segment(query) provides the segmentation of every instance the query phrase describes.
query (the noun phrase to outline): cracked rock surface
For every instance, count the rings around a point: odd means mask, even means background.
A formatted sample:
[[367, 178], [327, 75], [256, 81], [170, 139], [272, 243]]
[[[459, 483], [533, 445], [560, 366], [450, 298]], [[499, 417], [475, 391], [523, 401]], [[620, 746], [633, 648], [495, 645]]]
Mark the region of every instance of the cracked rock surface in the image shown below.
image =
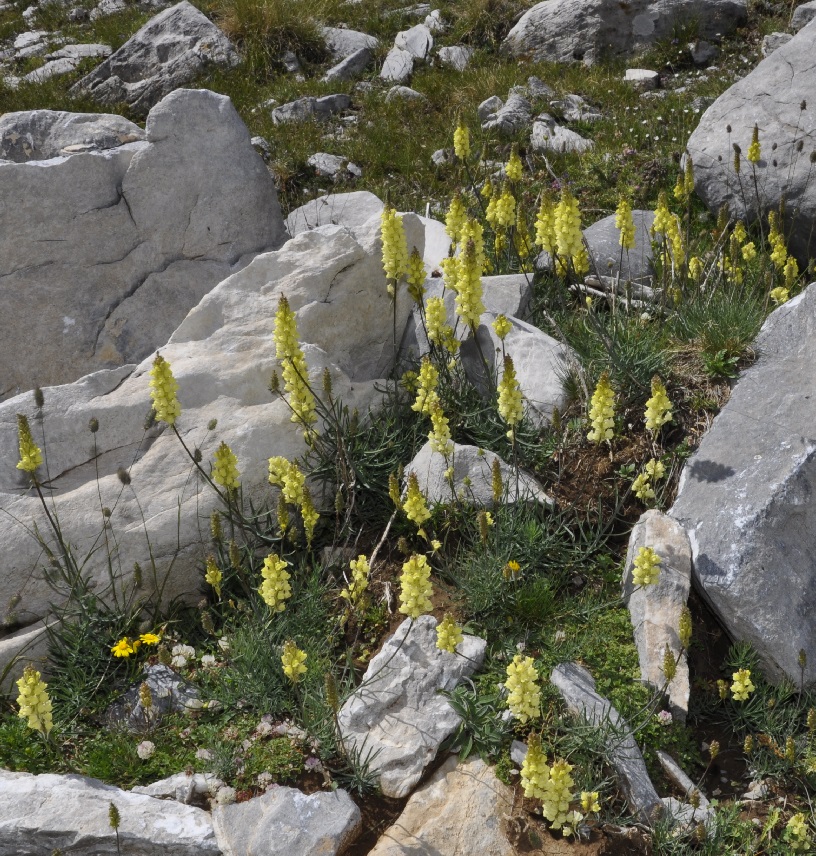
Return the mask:
[[138, 362], [165, 342], [190, 309], [214, 286], [257, 253], [281, 246], [286, 236], [272, 178], [250, 143], [248, 131], [228, 98], [208, 91], [176, 90], [150, 112], [145, 130], [118, 116], [39, 111], [6, 114], [0, 121], [0, 258], [0, 302], [4, 306], [0, 358], [0, 398], [32, 387], [71, 382], [91, 371]]

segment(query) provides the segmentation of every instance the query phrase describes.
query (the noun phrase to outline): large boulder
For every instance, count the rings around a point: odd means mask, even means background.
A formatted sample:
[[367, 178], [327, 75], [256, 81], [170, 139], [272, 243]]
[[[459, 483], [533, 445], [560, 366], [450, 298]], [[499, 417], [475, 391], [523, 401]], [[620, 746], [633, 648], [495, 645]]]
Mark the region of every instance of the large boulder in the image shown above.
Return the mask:
[[766, 321], [754, 345], [760, 357], [739, 379], [728, 401], [682, 472], [676, 501], [669, 513], [687, 529], [692, 546], [694, 583], [708, 601], [733, 639], [750, 642], [758, 653], [766, 675], [772, 679], [787, 678], [798, 685], [801, 678], [799, 651], [805, 651], [804, 682], [813, 687], [816, 679], [816, 508], [812, 500], [816, 484], [816, 397], [812, 393], [812, 376], [816, 358], [816, 284], [811, 285], [801, 294], [775, 311]]
[[0, 196], [0, 296], [5, 322], [0, 351], [0, 397], [38, 385], [69, 383], [91, 371], [140, 361], [163, 343], [205, 293], [258, 252], [279, 247], [286, 236], [272, 178], [250, 143], [248, 131], [228, 98], [205, 90], [178, 90], [151, 110], [144, 132], [122, 117], [39, 111], [5, 114], [0, 123]]
[[[816, 250], [812, 226], [816, 213], [816, 185], [812, 179], [816, 132], [809, 117], [816, 77], [812, 56], [816, 45], [816, 23], [809, 23], [792, 39], [778, 48], [719, 97], [702, 116], [686, 147], [693, 160], [696, 192], [714, 213], [727, 204], [733, 217], [753, 220], [771, 210], [778, 210], [783, 197], [785, 202], [785, 233], [789, 249], [803, 266]], [[759, 129], [762, 157], [754, 166], [746, 158], [755, 123]], [[734, 173], [734, 143], [742, 148], [741, 175]], [[759, 192], [754, 189], [754, 168]]]
[[183, 0], [151, 19], [120, 48], [72, 88], [72, 94], [89, 95], [101, 104], [112, 105], [125, 102], [137, 113], [144, 114], [167, 94], [190, 83], [210, 68], [236, 65], [239, 60], [237, 53], [225, 34], [187, 0]]
[[344, 704], [338, 716], [339, 729], [347, 752], [355, 753], [361, 762], [369, 761], [371, 771], [377, 774], [383, 794], [395, 798], [408, 796], [447, 737], [454, 732], [462, 719], [438, 691], [454, 689], [460, 681], [478, 669], [484, 660], [486, 641], [466, 634], [453, 654], [437, 649], [436, 619], [427, 614], [414, 620], [406, 619], [369, 664], [360, 686]]
[[[222, 851], [217, 843], [209, 813], [201, 809], [130, 792], [78, 775], [35, 775], [0, 770], [0, 856], [16, 856], [62, 852], [78, 856], [116, 856], [121, 853], [132, 853], [141, 856], [221, 856]], [[118, 830], [113, 829], [109, 820], [109, 810], [113, 803], [121, 815]]]
[[692, 19], [699, 24], [699, 38], [717, 39], [732, 32], [747, 19], [747, 3], [743, 0], [638, 0], [611, 3], [606, 0], [544, 0], [531, 8], [523, 15], [504, 40], [503, 48], [513, 56], [528, 58], [538, 62], [567, 62], [582, 61], [588, 64], [596, 62], [602, 57], [627, 56], [648, 47], [660, 39], [673, 39], [676, 26]]
[[[389, 375], [393, 361], [393, 313], [382, 270], [379, 217], [355, 238], [339, 226], [327, 226], [298, 236], [278, 251], [258, 255], [248, 266], [219, 284], [190, 313], [161, 351], [177, 378], [182, 413], [175, 426], [190, 448], [201, 448], [205, 468], [222, 439], [238, 457], [244, 497], [270, 501], [266, 462], [273, 454], [293, 458], [304, 451], [303, 431], [291, 422], [288, 405], [268, 392], [270, 374], [278, 366], [273, 331], [280, 296], [286, 295], [295, 314], [312, 381], [319, 390], [324, 366], [331, 373], [335, 395], [363, 414], [378, 398], [374, 382]], [[212, 490], [191, 474], [191, 463], [175, 435], [162, 424], [145, 431], [144, 420], [149, 408], [149, 358], [139, 365], [91, 374], [73, 384], [45, 389], [42, 422], [47, 438], [48, 475], [62, 529], [87, 577], [101, 593], [109, 583], [108, 555], [98, 540], [105, 520], [108, 543], [115, 543], [116, 586], [131, 585], [133, 562], [142, 564], [144, 586], [164, 585], [164, 596], [197, 594], [209, 513], [220, 504]], [[0, 528], [0, 605], [15, 600], [18, 625], [25, 625], [47, 614], [56, 597], [39, 570], [44, 557], [33, 527], [56, 549], [39, 501], [17, 468], [16, 413], [28, 413], [36, 437], [41, 440], [40, 418], [29, 394], [0, 404], [0, 516], [9, 523]], [[423, 229], [416, 215], [404, 215], [408, 243], [423, 248]], [[397, 324], [404, 325], [410, 311], [410, 297], [401, 292], [397, 304]], [[124, 489], [116, 473], [120, 467], [129, 471], [130, 485]], [[98, 420], [98, 431], [92, 435], [87, 428], [90, 418]], [[207, 431], [209, 421], [217, 419], [217, 429]], [[113, 513], [103, 518], [103, 506]]]

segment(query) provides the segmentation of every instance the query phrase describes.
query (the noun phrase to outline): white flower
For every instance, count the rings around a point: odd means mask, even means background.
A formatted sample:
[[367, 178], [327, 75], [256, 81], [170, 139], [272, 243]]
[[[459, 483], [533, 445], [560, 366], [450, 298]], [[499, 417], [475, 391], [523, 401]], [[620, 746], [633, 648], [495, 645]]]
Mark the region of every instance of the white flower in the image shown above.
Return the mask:
[[197, 657], [194, 647], [187, 645], [179, 644], [172, 647], [171, 654], [174, 656], [180, 656], [189, 659]]
[[216, 662], [215, 656], [210, 654], [206, 654], [201, 657], [201, 665], [205, 667], [211, 667], [215, 666]]
[[235, 802], [236, 798], [236, 790], [233, 788], [228, 786], [224, 786], [219, 788], [215, 796], [215, 802], [219, 805], [227, 805]]
[[230, 650], [230, 643], [228, 637], [223, 637], [218, 640], [218, 645], [222, 651], [227, 652]]
[[175, 668], [183, 668], [187, 666], [187, 658], [181, 655], [177, 655], [172, 657], [170, 665]]
[[137, 754], [140, 759], [145, 760], [149, 759], [154, 753], [156, 748], [154, 743], [148, 740], [145, 740], [138, 744], [136, 748]]

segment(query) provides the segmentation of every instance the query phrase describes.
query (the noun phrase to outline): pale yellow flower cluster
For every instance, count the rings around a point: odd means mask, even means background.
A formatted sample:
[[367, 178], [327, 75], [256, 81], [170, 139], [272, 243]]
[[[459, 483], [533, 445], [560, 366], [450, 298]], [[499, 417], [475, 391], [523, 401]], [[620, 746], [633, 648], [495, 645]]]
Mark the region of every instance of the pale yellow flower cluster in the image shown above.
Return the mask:
[[586, 437], [589, 441], [599, 444], [603, 441], [610, 441], [614, 435], [615, 395], [610, 383], [608, 373], [604, 372], [600, 378], [591, 399], [589, 417], [591, 428]]
[[504, 359], [504, 365], [502, 378], [497, 387], [498, 395], [498, 409], [502, 418], [510, 427], [508, 435], [511, 439], [517, 424], [521, 421], [523, 414], [523, 400], [521, 390], [517, 379], [513, 362], [508, 354]]
[[356, 560], [351, 560], [349, 566], [352, 573], [351, 581], [348, 587], [343, 589], [340, 594], [343, 599], [347, 600], [352, 607], [356, 607], [360, 602], [365, 592], [368, 588], [368, 583], [370, 571], [370, 566], [366, 556], [361, 554]]
[[507, 700], [508, 708], [517, 719], [523, 724], [532, 719], [537, 719], [540, 715], [540, 690], [538, 684], [538, 675], [536, 671], [533, 658], [517, 654], [507, 668], [507, 678], [505, 684], [509, 694]]
[[690, 155], [686, 152], [685, 159], [685, 167], [683, 172], [678, 174], [678, 178], [673, 192], [676, 199], [682, 203], [686, 203], [690, 197], [694, 190], [694, 181], [693, 162]]
[[20, 455], [20, 460], [16, 466], [16, 468], [29, 473], [34, 473], [38, 467], [42, 464], [43, 460], [41, 449], [34, 442], [27, 417], [22, 414], [17, 414], [19, 451]]
[[632, 575], [635, 586], [647, 586], [657, 582], [659, 575], [662, 559], [652, 548], [646, 547], [640, 547], [634, 561]]
[[297, 683], [302, 675], [306, 673], [307, 669], [305, 665], [307, 654], [303, 651], [297, 648], [296, 644], [292, 641], [286, 641], [281, 659], [284, 673], [293, 683]]
[[560, 829], [566, 825], [573, 826], [580, 822], [581, 816], [578, 812], [570, 812], [570, 806], [573, 796], [574, 782], [571, 775], [572, 765], [563, 760], [558, 760], [551, 766], [549, 778], [545, 785], [542, 800], [542, 811], [554, 829]]
[[277, 554], [270, 554], [264, 561], [262, 572], [263, 582], [258, 590], [265, 603], [275, 612], [283, 612], [285, 608], [285, 602], [291, 597], [292, 593], [289, 581], [291, 577], [285, 568], [290, 564], [279, 558]]
[[237, 457], [232, 451], [226, 442], [222, 442], [214, 454], [214, 460], [212, 468], [212, 480], [218, 485], [228, 490], [235, 490], [240, 487], [239, 472], [237, 465], [238, 461]]
[[417, 305], [421, 305], [425, 292], [425, 283], [426, 275], [424, 262], [416, 247], [414, 247], [409, 258], [408, 266], [406, 277], [409, 293], [412, 298]]
[[576, 274], [586, 273], [589, 268], [588, 257], [584, 246], [581, 228], [581, 216], [577, 200], [566, 186], [562, 191], [560, 200], [554, 211], [554, 229], [556, 241], [556, 251], [563, 265], [571, 260]]
[[421, 615], [429, 613], [432, 608], [431, 598], [433, 590], [430, 580], [430, 567], [424, 555], [414, 554], [403, 564], [401, 579], [400, 604], [399, 612], [415, 619]]
[[503, 341], [508, 334], [514, 327], [504, 314], [499, 314], [491, 325], [499, 339]]
[[450, 430], [448, 418], [445, 416], [441, 406], [437, 403], [431, 410], [432, 429], [428, 436], [432, 449], [445, 457], [451, 456], [454, 450], [454, 446]]
[[508, 161], [504, 168], [504, 172], [506, 176], [510, 181], [517, 182], [521, 180], [522, 176], [522, 162], [518, 154], [517, 146], [513, 143], [510, 156]]
[[749, 146], [746, 157], [748, 161], [754, 164], [758, 163], [761, 157], [761, 149], [759, 141], [759, 133], [757, 124], [755, 124], [753, 130], [751, 143]]
[[470, 153], [470, 141], [469, 130], [460, 120], [454, 132], [454, 152], [457, 158], [461, 160], [466, 160]]
[[475, 242], [471, 237], [458, 256], [457, 289], [455, 304], [456, 312], [465, 324], [472, 329], [476, 328], [485, 309], [482, 299], [483, 292], [481, 278], [483, 259], [479, 256]]
[[430, 297], [426, 302], [425, 309], [428, 340], [433, 344], [442, 345], [446, 337], [446, 331], [452, 330], [447, 324], [447, 314], [444, 299], [440, 297]]
[[497, 224], [502, 227], [507, 228], [516, 224], [516, 200], [510, 191], [509, 186], [505, 183], [500, 196], [496, 199], [495, 208], [495, 216]]
[[285, 296], [281, 296], [275, 318], [274, 337], [277, 359], [281, 364], [285, 390], [289, 397], [289, 405], [293, 411], [291, 421], [301, 424], [304, 428], [304, 436], [309, 437], [313, 430], [311, 426], [317, 421], [314, 397], [308, 385], [308, 369], [303, 352], [299, 343], [296, 319]]
[[654, 376], [651, 382], [651, 397], [647, 400], [645, 415], [645, 425], [647, 430], [654, 435], [667, 423], [673, 420], [672, 404], [668, 397], [666, 388], [658, 376]]
[[223, 577], [221, 570], [219, 569], [213, 556], [209, 555], [206, 559], [205, 576], [205, 580], [215, 591], [219, 599], [221, 595], [221, 584]]
[[45, 736], [49, 734], [53, 726], [52, 715], [52, 703], [47, 692], [47, 684], [41, 680], [41, 674], [31, 666], [27, 666], [22, 677], [16, 682], [19, 692], [17, 703], [20, 709], [18, 716], [27, 720], [28, 727], [41, 733]]
[[422, 360], [418, 377], [417, 392], [416, 398], [411, 407], [416, 412], [430, 415], [435, 407], [439, 405], [439, 398], [437, 393], [438, 379], [438, 371], [427, 355]]
[[536, 237], [535, 242], [543, 250], [554, 256], [557, 249], [557, 244], [555, 228], [555, 206], [553, 198], [547, 191], [543, 193], [535, 224]]
[[467, 219], [467, 212], [459, 192], [457, 192], [453, 197], [446, 215], [445, 221], [446, 225], [445, 230], [447, 235], [456, 243], [460, 242], [463, 228]]
[[642, 501], [650, 500], [655, 498], [655, 492], [652, 484], [662, 479], [665, 474], [665, 467], [663, 463], [653, 458], [644, 466], [644, 471], [635, 478], [632, 483], [632, 489], [636, 496]]
[[731, 675], [733, 682], [730, 689], [733, 697], [735, 701], [743, 701], [747, 700], [750, 693], [756, 689], [751, 679], [751, 672], [747, 669], [741, 669]]
[[284, 499], [287, 503], [299, 506], [303, 501], [303, 490], [305, 483], [305, 476], [298, 465], [296, 461], [290, 461], [282, 456], [274, 456], [268, 459], [268, 479], [271, 485], [281, 488]]
[[408, 519], [415, 523], [418, 527], [422, 527], [423, 523], [431, 517], [430, 512], [427, 507], [426, 500], [419, 487], [417, 476], [414, 472], [411, 472], [408, 479], [406, 498], [403, 504], [403, 509]]
[[451, 615], [446, 614], [441, 622], [437, 627], [437, 640], [436, 645], [438, 649], [452, 653], [456, 653], [456, 648], [463, 640], [463, 634], [460, 627]]
[[802, 813], [796, 813], [788, 820], [783, 834], [783, 838], [792, 851], [796, 852], [800, 851], [804, 852], [810, 849], [813, 842], [808, 827], [806, 816]]
[[150, 371], [150, 380], [149, 384], [153, 406], [157, 421], [164, 422], [172, 426], [180, 415], [181, 409], [176, 394], [179, 386], [173, 375], [169, 364], [161, 355], [157, 353]]
[[409, 259], [406, 236], [403, 227], [402, 216], [398, 215], [395, 209], [388, 205], [383, 210], [381, 217], [382, 262], [385, 274], [388, 280], [396, 281], [407, 272]]
[[615, 225], [620, 232], [619, 239], [620, 246], [627, 250], [631, 250], [635, 248], [636, 231], [632, 213], [631, 206], [627, 199], [621, 198], [616, 210]]

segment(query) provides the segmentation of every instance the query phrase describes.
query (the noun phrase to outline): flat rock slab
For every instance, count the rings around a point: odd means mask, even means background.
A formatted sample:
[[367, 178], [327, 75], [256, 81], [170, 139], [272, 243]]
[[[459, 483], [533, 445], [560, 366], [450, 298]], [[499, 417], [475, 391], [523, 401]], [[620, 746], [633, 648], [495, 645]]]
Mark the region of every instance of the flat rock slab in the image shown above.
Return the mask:
[[345, 59], [363, 49], [374, 51], [379, 47], [380, 43], [376, 37], [351, 29], [331, 27], [324, 27], [322, 31], [326, 46], [333, 58], [337, 61]]
[[[685, 651], [681, 652], [678, 630], [681, 611], [687, 603], [691, 585], [691, 548], [688, 537], [683, 527], [670, 517], [656, 510], [649, 510], [643, 514], [631, 533], [627, 552], [623, 582], [623, 596], [628, 605], [640, 664], [641, 678], [655, 688], [662, 689], [665, 683], [663, 668], [664, 652], [668, 646], [677, 662], [676, 674], [668, 686], [667, 692], [673, 716], [683, 723], [686, 719], [690, 692], [687, 656]], [[658, 581], [648, 586], [635, 587], [632, 578], [633, 564], [640, 547], [650, 547], [662, 558]]]
[[387, 55], [382, 67], [380, 74], [381, 79], [399, 84], [407, 82], [410, 78], [413, 72], [414, 62], [414, 57], [410, 52], [396, 46], [393, 46]]
[[785, 677], [797, 685], [800, 680], [799, 651], [804, 649], [807, 659], [804, 676], [806, 686], [816, 683], [816, 507], [812, 501], [816, 480], [816, 399], [813, 393], [813, 367], [816, 363], [816, 284], [769, 315], [754, 345], [759, 359], [742, 374], [725, 405], [682, 472], [676, 501], [669, 514], [684, 526], [692, 544], [694, 585], [710, 604], [733, 639], [749, 642], [755, 647], [767, 676], [775, 681]]
[[218, 789], [224, 786], [223, 782], [210, 773], [200, 773], [190, 774], [182, 772], [146, 786], [136, 786], [131, 789], [132, 793], [147, 795], [159, 799], [171, 799], [186, 805], [203, 804], [210, 796], [214, 796]]
[[334, 94], [320, 97], [307, 96], [274, 108], [271, 113], [272, 119], [275, 124], [280, 124], [313, 120], [318, 121], [327, 121], [334, 113], [348, 109], [351, 103], [350, 97], [344, 94]]
[[400, 31], [396, 36], [394, 42], [394, 46], [408, 52], [415, 60], [424, 61], [433, 48], [434, 40], [430, 30], [423, 24], [418, 24], [408, 30]]
[[576, 132], [558, 125], [552, 117], [547, 114], [543, 114], [535, 119], [532, 129], [531, 138], [531, 148], [537, 152], [545, 151], [566, 152], [584, 152], [594, 148], [594, 142], [583, 137]]
[[[783, 230], [790, 252], [796, 256], [801, 270], [816, 250], [812, 226], [816, 213], [816, 188], [812, 179], [813, 166], [809, 155], [816, 147], [816, 130], [809, 118], [816, 77], [813, 55], [816, 38], [816, 23], [810, 23], [758, 64], [750, 73], [727, 89], [703, 114], [686, 147], [694, 162], [695, 190], [712, 212], [727, 204], [733, 218], [751, 221], [779, 209], [780, 199], [785, 197], [785, 222]], [[761, 158], [753, 167], [745, 159], [755, 123], [759, 129]], [[751, 189], [740, 190], [740, 178], [733, 171], [733, 144], [741, 145], [743, 155], [742, 183], [748, 181]], [[758, 201], [751, 176], [754, 167], [760, 192]], [[801, 111], [802, 101], [808, 102], [808, 111]], [[796, 149], [799, 144], [803, 147], [801, 154]]]
[[[454, 451], [449, 461], [433, 450], [429, 441], [419, 451], [406, 468], [406, 476], [412, 472], [416, 474], [420, 489], [430, 503], [452, 503], [455, 497], [465, 503], [480, 507], [492, 507], [494, 503], [492, 491], [492, 470], [494, 462], [498, 459], [506, 496], [501, 500], [506, 503], [525, 502], [540, 502], [550, 505], [554, 502], [545, 492], [542, 486], [532, 477], [520, 472], [517, 481], [515, 469], [509, 465], [493, 452], [469, 445], [454, 444]], [[453, 477], [451, 481], [445, 478], [445, 470], [453, 464]]]
[[[10, 113], [0, 119], [0, 157], [0, 184], [0, 297], [6, 321], [0, 343], [0, 398], [31, 387], [71, 382], [90, 372], [140, 361], [164, 343], [200, 297], [259, 252], [279, 247], [286, 237], [272, 177], [250, 143], [249, 133], [228, 98], [205, 90], [176, 90], [150, 111], [144, 131], [122, 117], [45, 111]], [[36, 314], [18, 296], [25, 293], [38, 307]]]
[[345, 791], [341, 789], [328, 793], [317, 792], [309, 795], [291, 787], [273, 787], [263, 795], [242, 803], [215, 807], [212, 816], [213, 826], [223, 856], [330, 856], [342, 853], [356, 838], [362, 829], [360, 810]]
[[507, 35], [502, 46], [511, 56], [528, 58], [538, 62], [597, 62], [603, 57], [625, 56], [638, 52], [662, 39], [672, 39], [677, 24], [690, 20], [698, 21], [700, 38], [717, 39], [731, 33], [748, 19], [746, 0], [635, 0], [625, 3], [610, 3], [605, 0], [546, 0], [529, 9]]
[[511, 135], [529, 126], [532, 119], [532, 105], [529, 99], [524, 95], [510, 92], [506, 102], [493, 113], [487, 115], [482, 122], [482, 130], [487, 131], [496, 131], [502, 134]]
[[327, 71], [323, 78], [325, 82], [352, 80], [360, 76], [363, 72], [373, 60], [374, 55], [372, 49], [368, 47], [363, 47], [343, 59]]
[[588, 227], [583, 232], [591, 261], [590, 269], [600, 275], [610, 277], [620, 277], [621, 282], [646, 283], [650, 281], [653, 275], [653, 256], [651, 230], [655, 215], [653, 211], [634, 209], [631, 214], [635, 225], [635, 248], [621, 252], [620, 239], [620, 231], [615, 225], [615, 214], [605, 217]]
[[344, 704], [339, 715], [340, 732], [347, 748], [358, 753], [362, 759], [370, 758], [371, 770], [377, 773], [382, 791], [387, 797], [400, 798], [410, 793], [437, 752], [441, 744], [458, 726], [460, 718], [438, 690], [450, 691], [482, 665], [486, 648], [485, 640], [466, 634], [454, 655], [436, 648], [436, 619], [429, 615], [424, 615], [415, 620], [406, 619], [369, 664], [360, 686]]
[[440, 48], [437, 53], [438, 60], [443, 65], [452, 68], [457, 71], [461, 72], [465, 70], [469, 64], [474, 52], [472, 48], [464, 46], [459, 45], [455, 46], [449, 46]]
[[345, 226], [353, 232], [373, 217], [381, 214], [384, 204], [376, 195], [367, 191], [355, 191], [350, 193], [332, 194], [318, 197], [291, 212], [286, 221], [287, 232], [293, 237], [304, 231], [308, 231], [322, 225], [332, 224]]
[[621, 787], [632, 811], [645, 823], [651, 825], [663, 810], [663, 805], [650, 779], [641, 753], [628, 727], [612, 704], [596, 692], [594, 679], [586, 669], [575, 663], [563, 663], [556, 667], [551, 674], [551, 682], [560, 693], [571, 713], [602, 729], [607, 736], [607, 750]]
[[509, 842], [503, 829], [506, 816], [512, 812], [514, 801], [513, 791], [496, 777], [492, 769], [477, 757], [460, 763], [454, 755], [446, 761], [421, 788], [412, 795], [398, 820], [384, 832], [369, 856], [488, 856], [513, 856], [516, 852]]
[[[124, 791], [96, 780], [76, 775], [34, 775], [0, 770], [0, 856], [49, 856], [56, 848], [74, 856], [114, 856], [132, 853], [141, 856], [221, 856], [222, 850], [217, 844], [210, 815], [201, 809]], [[119, 839], [121, 850], [109, 821], [109, 809], [112, 802], [120, 813]]]
[[145, 114], [167, 94], [192, 82], [208, 68], [220, 66], [225, 67], [236, 65], [239, 59], [234, 47], [221, 30], [186, 0], [161, 12], [149, 21], [120, 48], [72, 88], [71, 93], [89, 95], [101, 104], [114, 105], [124, 101], [137, 113]]

